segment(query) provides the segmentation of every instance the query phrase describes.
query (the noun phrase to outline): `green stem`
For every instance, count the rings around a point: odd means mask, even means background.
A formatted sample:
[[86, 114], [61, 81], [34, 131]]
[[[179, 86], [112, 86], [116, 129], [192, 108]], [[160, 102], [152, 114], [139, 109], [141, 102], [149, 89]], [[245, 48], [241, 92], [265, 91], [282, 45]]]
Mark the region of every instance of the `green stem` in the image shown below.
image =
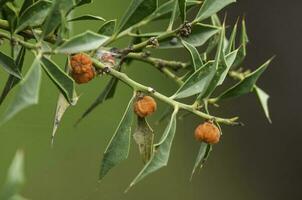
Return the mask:
[[4, 38], [10, 41], [12, 41], [13, 39], [13, 41], [18, 43], [25, 47], [25, 48], [30, 49], [37, 49], [38, 47], [37, 45], [26, 42], [23, 40], [13, 36], [11, 36], [8, 34], [0, 32], [0, 38]]
[[139, 91], [150, 94], [152, 96], [174, 107], [178, 107], [178, 108], [186, 110], [198, 116], [208, 120], [214, 120], [218, 122], [219, 123], [221, 123], [229, 125], [238, 125], [239, 123], [235, 121], [238, 119], [237, 117], [228, 119], [216, 117], [211, 115], [207, 114], [195, 109], [193, 106], [178, 102], [156, 91], [152, 88], [146, 86], [134, 81], [125, 74], [111, 68], [105, 67], [107, 66], [100, 62], [96, 59], [92, 58], [95, 67], [103, 70], [108, 72], [111, 76], [118, 78], [119, 80], [123, 82], [134, 90]]

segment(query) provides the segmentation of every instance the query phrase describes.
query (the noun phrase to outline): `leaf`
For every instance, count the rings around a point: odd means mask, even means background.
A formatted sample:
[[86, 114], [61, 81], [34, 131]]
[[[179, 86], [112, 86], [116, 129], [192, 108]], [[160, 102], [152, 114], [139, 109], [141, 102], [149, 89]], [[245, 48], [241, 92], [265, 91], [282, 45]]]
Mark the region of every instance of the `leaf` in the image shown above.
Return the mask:
[[249, 41], [247, 34], [245, 22], [244, 18], [242, 21], [242, 25], [240, 39], [240, 45], [241, 45], [239, 50], [238, 55], [235, 61], [233, 68], [237, 67], [238, 66], [243, 62], [245, 58], [247, 53], [246, 51], [246, 47]]
[[76, 6], [78, 7], [83, 5], [92, 3], [94, 1], [90, 0], [76, 0]]
[[89, 31], [87, 31], [83, 33], [75, 36], [68, 40], [60, 46], [55, 50], [58, 53], [65, 53], [72, 54], [74, 53], [88, 51], [96, 49], [102, 45], [103, 43], [107, 41], [108, 37], [106, 36], [100, 35], [96, 33]]
[[270, 123], [272, 123], [271, 117], [270, 117], [268, 105], [268, 101], [270, 97], [269, 95], [260, 88], [256, 86], [254, 86], [254, 89], [257, 96], [259, 100], [264, 111], [265, 115], [269, 122]]
[[45, 20], [45, 22], [42, 27], [42, 37], [44, 38], [48, 36], [52, 33], [53, 33], [56, 28], [62, 23], [62, 16], [65, 16], [68, 12], [70, 10], [74, 7], [74, 0], [53, 0], [53, 5], [50, 10], [49, 13], [49, 14]]
[[[171, 0], [169, 1], [164, 3], [157, 8], [148, 18], [148, 20], [153, 21], [157, 20], [162, 19], [170, 18], [174, 8], [174, 4], [175, 0]], [[186, 9], [192, 8], [192, 7], [201, 3], [200, 1], [187, 1], [186, 4]]]
[[99, 34], [107, 36], [112, 36], [114, 33], [116, 24], [116, 20], [112, 20], [105, 22], [100, 28], [98, 31]]
[[66, 99], [64, 95], [61, 93], [60, 93], [58, 98], [57, 105], [56, 109], [54, 122], [53, 127], [51, 139], [51, 144], [53, 147], [54, 143], [54, 139], [55, 135], [60, 123], [63, 116], [66, 110], [69, 108], [70, 104]]
[[22, 110], [32, 105], [34, 105], [38, 103], [39, 99], [39, 94], [41, 79], [41, 71], [39, 57], [37, 57], [34, 61], [32, 65], [24, 78], [20, 83], [20, 88], [9, 107], [8, 108], [2, 118], [1, 123], [2, 124], [10, 119]]
[[219, 81], [221, 81], [221, 77], [223, 73], [228, 69], [226, 61], [224, 54], [225, 33], [225, 25], [223, 24], [220, 34], [217, 48], [215, 58], [213, 65], [213, 69], [214, 67], [216, 69], [215, 74], [212, 79], [211, 79], [207, 88], [206, 91], [201, 92], [197, 98], [198, 99], [202, 99], [206, 97], [209, 97], [218, 85]]
[[184, 21], [185, 23], [186, 17], [186, 0], [178, 0], [178, 6], [180, 11], [180, 15], [183, 23]]
[[20, 15], [22, 15], [27, 8], [31, 6], [31, 5], [35, 3], [34, 0], [24, 0], [24, 1], [20, 10]]
[[152, 129], [148, 123], [145, 118], [138, 117], [137, 120], [138, 120], [137, 127], [134, 134], [133, 135], [135, 141], [139, 148], [139, 151], [144, 163], [146, 163], [150, 160], [153, 153], [153, 148], [154, 134]]
[[22, 76], [19, 69], [18, 68], [15, 64], [14, 60], [10, 57], [6, 55], [0, 51], [0, 64], [6, 72], [7, 72], [17, 78], [21, 79], [22, 77]]
[[101, 104], [105, 101], [111, 98], [112, 98], [116, 88], [118, 81], [118, 79], [114, 77], [112, 77], [109, 82], [106, 86], [104, 90], [102, 90], [101, 94], [97, 97], [95, 101], [90, 105], [86, 111], [85, 111], [77, 122], [76, 124], [80, 123], [83, 119], [91, 113], [97, 106]]
[[9, 27], [10, 33], [13, 33], [15, 29], [17, 24], [19, 12], [17, 7], [16, 9], [16, 5], [9, 1], [3, 7], [1, 11], [1, 13], [5, 19], [9, 22]]
[[171, 148], [173, 140], [175, 135], [176, 129], [176, 117], [178, 110], [179, 109], [175, 109], [171, 117], [171, 119], [167, 127], [166, 128], [164, 133], [159, 143], [154, 145], [154, 153], [151, 159], [144, 167], [137, 176], [131, 183], [128, 189], [126, 190], [128, 190], [133, 186], [143, 179], [145, 177], [151, 173], [152, 173], [167, 165], [169, 158]]
[[184, 83], [172, 97], [172, 98], [177, 99], [184, 98], [200, 93], [205, 93], [207, 90], [210, 83], [210, 82], [214, 76], [216, 71], [216, 69], [212, 62], [208, 62], [201, 67], [188, 78]]
[[260, 67], [258, 69], [251, 73], [247, 76], [241, 81], [237, 84], [227, 90], [218, 97], [217, 98], [217, 99], [221, 99], [234, 98], [248, 93], [252, 91], [254, 86], [259, 78], [266, 69], [270, 63], [272, 59], [270, 59]]
[[16, 195], [19, 192], [25, 181], [24, 172], [24, 156], [22, 151], [17, 151], [17, 152], [9, 168], [6, 181], [3, 189], [0, 195], [0, 199], [2, 200], [6, 200], [10, 199]]
[[158, 5], [158, 0], [132, 0], [132, 1], [126, 12], [122, 18], [122, 20], [119, 25], [118, 29], [118, 33], [138, 23], [147, 17], [155, 11]]
[[[213, 36], [217, 33], [219, 32], [219, 28], [211, 26], [212, 25], [199, 24], [197, 24], [192, 27], [192, 32], [189, 37], [186, 37], [180, 38], [190, 44], [195, 46], [196, 47], [202, 46], [204, 44]], [[183, 46], [180, 39], [176, 37], [170, 37], [160, 42], [160, 47], [158, 47], [164, 49], [171, 48], [182, 48]]]
[[203, 67], [203, 63], [201, 59], [200, 55], [198, 51], [194, 46], [195, 45], [190, 45], [192, 44], [185, 42], [187, 41], [182, 40], [182, 42], [183, 46], [187, 49], [191, 56], [194, 68], [195, 71], [201, 67], [202, 65]]
[[202, 6], [199, 11], [194, 21], [201, 21], [211, 16], [219, 11], [228, 5], [234, 2], [236, 2], [236, 0], [205, 0], [202, 5]]
[[173, 97], [176, 98], [183, 98], [191, 96], [199, 93], [199, 96], [202, 97], [211, 92], [216, 86], [217, 82], [213, 83], [215, 76], [217, 76], [218, 67], [221, 62], [223, 54], [224, 30], [224, 26], [221, 30], [219, 43], [217, 49], [215, 58], [214, 62], [209, 62], [207, 63], [198, 70], [191, 75], [179, 89]]
[[[9, 75], [8, 79], [5, 85], [1, 95], [0, 98], [0, 105], [1, 105], [8, 94], [13, 88], [15, 85], [19, 83], [20, 79], [15, 77], [16, 76], [10, 75]], [[21, 72], [22, 68], [24, 62], [24, 59], [26, 51], [25, 47], [21, 47], [21, 49], [20, 49], [15, 62], [16, 67], [17, 67]]]
[[225, 57], [225, 62], [226, 66], [222, 67], [221, 72], [219, 69], [219, 75], [218, 73], [219, 79], [217, 85], [217, 86], [222, 84], [224, 81], [230, 69], [234, 63], [235, 60], [237, 56], [239, 50], [237, 50], [239, 49], [235, 50], [230, 53], [226, 56]]
[[197, 169], [202, 167], [206, 161], [212, 149], [212, 146], [211, 145], [204, 142], [202, 142], [200, 146], [200, 148], [197, 156], [195, 162], [192, 172], [191, 176], [191, 180], [192, 178], [195, 173]]
[[21, 16], [19, 21], [18, 26], [15, 31], [16, 33], [23, 30], [28, 27], [35, 27], [41, 25], [44, 21], [47, 16], [52, 5], [52, 3], [51, 2], [42, 0], [35, 3], [26, 9], [22, 15]]
[[226, 53], [229, 53], [234, 50], [236, 45], [235, 44], [237, 32], [237, 23], [239, 22], [236, 22], [233, 28], [229, 41], [228, 46], [226, 48]]
[[102, 21], [106, 21], [105, 19], [99, 16], [92, 15], [88, 14], [84, 14], [86, 15], [79, 16], [68, 20], [68, 22], [76, 21], [80, 21], [89, 20], [89, 21], [94, 20]]
[[74, 100], [74, 93], [75, 91], [74, 80], [71, 78], [59, 67], [51, 60], [48, 58], [44, 56], [43, 55], [42, 60], [43, 68], [47, 74], [54, 84], [55, 84], [65, 97], [67, 101], [71, 104], [73, 104]]
[[124, 114], [121, 121], [118, 126], [117, 129], [105, 151], [102, 162], [99, 178], [100, 180], [114, 167], [124, 160], [127, 159], [129, 153], [130, 145], [131, 128], [133, 115], [133, 102], [135, 98], [135, 94], [130, 101]]

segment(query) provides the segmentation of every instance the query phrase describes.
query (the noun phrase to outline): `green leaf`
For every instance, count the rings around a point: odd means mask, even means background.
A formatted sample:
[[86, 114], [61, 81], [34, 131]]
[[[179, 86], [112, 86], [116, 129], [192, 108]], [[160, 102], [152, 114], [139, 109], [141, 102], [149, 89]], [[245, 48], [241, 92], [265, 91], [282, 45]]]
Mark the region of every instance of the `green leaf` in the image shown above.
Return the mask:
[[5, 19], [9, 22], [9, 29], [11, 33], [13, 33], [16, 27], [18, 19], [19, 12], [17, 7], [16, 6], [16, 5], [9, 1], [3, 7], [1, 11], [1, 13]]
[[230, 53], [231, 51], [235, 50], [236, 42], [235, 44], [237, 32], [237, 23], [239, 22], [236, 22], [233, 28], [229, 41], [228, 46], [226, 48], [226, 53]]
[[19, 192], [25, 181], [24, 172], [24, 156], [22, 151], [17, 151], [17, 152], [9, 168], [6, 181], [3, 189], [0, 195], [0, 199], [3, 200], [8, 200], [15, 196]]
[[89, 20], [89, 21], [94, 20], [102, 21], [106, 21], [105, 19], [99, 16], [92, 15], [88, 14], [84, 14], [86, 15], [79, 16], [68, 20], [68, 22], [76, 21], [80, 21]]
[[202, 5], [202, 6], [199, 11], [195, 19], [195, 21], [201, 21], [215, 14], [228, 5], [234, 2], [236, 2], [236, 0], [205, 0]]
[[160, 42], [160, 46], [159, 48], [167, 49], [168, 48], [182, 48], [183, 46], [181, 42], [181, 39], [192, 45], [196, 47], [202, 46], [204, 44], [213, 36], [219, 32], [219, 28], [211, 26], [212, 25], [199, 24], [192, 26], [192, 32], [189, 37], [184, 37], [180, 39], [176, 37], [170, 37]]
[[[158, 7], [148, 18], [148, 20], [153, 21], [157, 20], [162, 19], [170, 18], [174, 8], [174, 4], [175, 0], [171, 0], [167, 2], [166, 2]], [[186, 10], [187, 10], [192, 7], [200, 4], [202, 2], [198, 1], [187, 1], [186, 4]]]
[[246, 56], [247, 52], [246, 53], [247, 48], [248, 47], [246, 47], [249, 41], [247, 34], [245, 22], [244, 18], [242, 21], [242, 25], [240, 39], [240, 45], [241, 45], [239, 50], [238, 55], [235, 61], [233, 68], [234, 68], [240, 65], [244, 60]]
[[186, 17], [186, 0], [178, 0], [178, 6], [180, 11], [180, 15], [183, 23], [184, 21], [185, 23]]
[[27, 8], [31, 6], [31, 5], [35, 3], [35, 1], [33, 0], [24, 0], [24, 1], [20, 10], [20, 15], [22, 15]]
[[85, 4], [89, 4], [93, 2], [92, 0], [76, 0], [76, 4], [77, 8], [79, 6], [81, 6]]
[[138, 23], [143, 20], [150, 15], [155, 11], [158, 5], [158, 0], [132, 0], [132, 1], [126, 12], [122, 18], [122, 20], [118, 28], [118, 33]]
[[18, 26], [15, 31], [16, 32], [22, 31], [23, 30], [28, 27], [35, 27], [41, 25], [44, 21], [48, 14], [52, 4], [51, 2], [42, 0], [35, 3], [26, 9], [22, 15], [21, 16], [19, 21]]
[[201, 67], [202, 65], [203, 67], [203, 63], [201, 59], [200, 55], [198, 51], [194, 46], [195, 45], [190, 45], [192, 44], [185, 42], [187, 41], [182, 40], [182, 42], [183, 46], [187, 49], [191, 56], [194, 68], [195, 71]]
[[38, 103], [39, 99], [39, 94], [41, 79], [41, 71], [39, 58], [37, 57], [34, 61], [32, 65], [24, 78], [20, 83], [20, 88], [9, 107], [8, 108], [2, 118], [1, 123], [2, 124], [7, 121], [13, 117], [19, 112], [24, 109], [32, 105], [34, 105]]
[[22, 77], [22, 76], [19, 69], [18, 68], [15, 64], [14, 60], [10, 57], [6, 55], [0, 51], [0, 64], [6, 72], [7, 72], [17, 78], [21, 79]]
[[191, 180], [193, 176], [198, 168], [202, 168], [202, 167], [206, 161], [211, 151], [212, 147], [211, 145], [206, 143], [202, 142], [200, 146], [200, 148], [197, 156], [195, 162], [192, 172], [191, 176]]
[[211, 95], [212, 92], [214, 91], [218, 84], [224, 71], [226, 71], [228, 67], [227, 68], [226, 60], [224, 55], [224, 51], [225, 33], [225, 26], [224, 23], [220, 32], [219, 40], [216, 52], [215, 59], [213, 64], [213, 68], [216, 68], [215, 73], [212, 79], [211, 79], [207, 88], [206, 91], [201, 92], [197, 98], [198, 99], [202, 99]]
[[[15, 85], [19, 83], [20, 79], [15, 77], [16, 76], [10, 75], [9, 75], [8, 79], [4, 87], [4, 88], [0, 97], [0, 105], [1, 105], [8, 94], [13, 88]], [[16, 67], [21, 71], [23, 66], [24, 60], [25, 55], [26, 51], [25, 47], [21, 47], [21, 48], [18, 53], [15, 63]]]
[[100, 180], [114, 167], [124, 160], [127, 159], [129, 153], [130, 145], [131, 128], [133, 115], [133, 102], [135, 98], [135, 94], [130, 101], [124, 114], [121, 121], [118, 126], [117, 129], [105, 151], [101, 167], [99, 178]]
[[129, 189], [140, 181], [145, 177], [151, 173], [152, 173], [167, 165], [168, 163], [171, 148], [173, 140], [175, 135], [176, 129], [176, 117], [178, 110], [179, 109], [175, 109], [171, 117], [171, 119], [167, 127], [166, 128], [164, 133], [159, 143], [154, 145], [154, 153], [151, 159], [144, 167], [137, 176], [131, 183], [128, 189]]
[[74, 80], [67, 75], [64, 71], [51, 60], [48, 58], [44, 56], [42, 58], [43, 68], [49, 77], [62, 93], [65, 97], [67, 101], [71, 104], [73, 104], [74, 98], [75, 87], [74, 84]]
[[254, 90], [260, 102], [266, 117], [268, 119], [269, 123], [272, 123], [269, 111], [268, 105], [268, 101], [270, 97], [268, 94], [258, 87], [256, 86], [254, 86]]
[[237, 84], [227, 90], [218, 97], [217, 98], [217, 99], [221, 99], [234, 98], [248, 93], [252, 91], [254, 86], [259, 78], [266, 69], [270, 63], [272, 59], [270, 59], [260, 67], [258, 69], [251, 73], [247, 76], [241, 81]]
[[60, 92], [58, 99], [56, 109], [52, 132], [51, 141], [52, 146], [54, 145], [54, 141], [55, 135], [56, 133], [62, 118], [67, 109], [69, 108], [71, 104], [66, 100], [65, 96], [61, 93]]
[[237, 56], [239, 50], [237, 50], [239, 49], [235, 50], [231, 52], [226, 56], [225, 57], [225, 66], [223, 66], [217, 67], [220, 69], [218, 74], [217, 75], [219, 79], [217, 85], [217, 86], [222, 84], [224, 81], [230, 69], [234, 63], [235, 60]]
[[89, 115], [94, 109], [105, 101], [113, 97], [118, 81], [118, 79], [114, 77], [112, 77], [108, 83], [105, 88], [92, 104], [90, 105], [86, 111], [85, 111], [77, 122], [76, 124], [80, 123], [83, 119]]
[[146, 163], [150, 160], [153, 153], [153, 148], [154, 134], [152, 129], [148, 123], [145, 118], [138, 117], [137, 120], [138, 120], [137, 127], [134, 134], [133, 135], [135, 141], [139, 148], [139, 151], [144, 163]]
[[172, 97], [175, 99], [185, 98], [199, 93], [205, 93], [207, 90], [211, 81], [215, 75], [216, 69], [212, 62], [208, 62], [201, 67], [190, 76], [178, 90]]
[[199, 93], [199, 96], [202, 97], [206, 94], [208, 94], [216, 87], [218, 79], [215, 84], [213, 81], [217, 73], [219, 65], [224, 58], [222, 60], [223, 54], [224, 30], [224, 26], [221, 30], [219, 43], [218, 45], [214, 62], [209, 62], [204, 65], [191, 75], [179, 89], [173, 97], [176, 98], [185, 98]]
[[74, 7], [74, 0], [53, 0], [53, 6], [52, 6], [46, 19], [45, 18], [45, 22], [42, 27], [42, 37], [44, 38], [48, 36], [52, 33], [53, 33], [56, 28], [62, 23], [62, 16], [65, 16], [68, 12], [70, 10]]
[[88, 51], [96, 49], [106, 42], [108, 38], [107, 36], [100, 35], [96, 33], [89, 31], [87, 31], [83, 33], [75, 36], [68, 40], [60, 46], [55, 50], [58, 53], [65, 53], [72, 54], [74, 53]]
[[105, 22], [100, 28], [98, 31], [98, 33], [106, 36], [112, 36], [114, 33], [116, 24], [116, 20], [112, 20]]
[[11, 0], [0, 0], [0, 9], [1, 9], [3, 5], [9, 1]]

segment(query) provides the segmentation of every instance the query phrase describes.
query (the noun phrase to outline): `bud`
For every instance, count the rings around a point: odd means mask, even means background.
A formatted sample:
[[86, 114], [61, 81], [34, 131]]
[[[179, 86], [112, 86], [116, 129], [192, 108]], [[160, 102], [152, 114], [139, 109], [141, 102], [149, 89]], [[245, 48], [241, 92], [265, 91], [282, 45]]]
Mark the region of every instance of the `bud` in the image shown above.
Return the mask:
[[75, 81], [76, 83], [81, 84], [86, 83], [93, 79], [95, 76], [95, 71], [92, 65], [92, 61], [91, 61], [90, 57], [85, 54], [81, 53], [80, 53], [71, 57], [70, 61], [71, 71], [71, 75]]
[[139, 116], [143, 118], [148, 116], [155, 112], [157, 108], [157, 104], [155, 100], [150, 96], [144, 96], [142, 97], [141, 97], [135, 102], [134, 107], [134, 112]]
[[204, 123], [199, 125], [195, 130], [195, 138], [197, 141], [204, 142], [210, 144], [215, 144], [219, 142], [220, 138], [220, 131], [217, 127], [213, 122], [206, 122]]

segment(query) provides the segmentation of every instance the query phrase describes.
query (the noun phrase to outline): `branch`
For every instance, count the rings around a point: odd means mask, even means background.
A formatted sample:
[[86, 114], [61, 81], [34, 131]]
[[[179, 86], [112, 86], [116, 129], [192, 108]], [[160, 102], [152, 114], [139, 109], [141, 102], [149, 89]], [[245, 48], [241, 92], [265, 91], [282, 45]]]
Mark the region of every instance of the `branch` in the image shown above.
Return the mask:
[[108, 68], [107, 66], [100, 62], [96, 59], [92, 58], [95, 67], [106, 72], [110, 75], [117, 78], [118, 79], [123, 82], [134, 90], [139, 91], [150, 94], [152, 96], [174, 107], [178, 107], [178, 108], [186, 110], [198, 116], [208, 120], [213, 120], [219, 123], [222, 123], [228, 125], [240, 125], [240, 123], [235, 121], [239, 120], [238, 119], [238, 117], [231, 118], [229, 119], [221, 118], [209, 115], [200, 111], [195, 109], [192, 105], [188, 105], [174, 100], [156, 91], [152, 88], [138, 83], [130, 78], [125, 74], [117, 71], [111, 68]]

